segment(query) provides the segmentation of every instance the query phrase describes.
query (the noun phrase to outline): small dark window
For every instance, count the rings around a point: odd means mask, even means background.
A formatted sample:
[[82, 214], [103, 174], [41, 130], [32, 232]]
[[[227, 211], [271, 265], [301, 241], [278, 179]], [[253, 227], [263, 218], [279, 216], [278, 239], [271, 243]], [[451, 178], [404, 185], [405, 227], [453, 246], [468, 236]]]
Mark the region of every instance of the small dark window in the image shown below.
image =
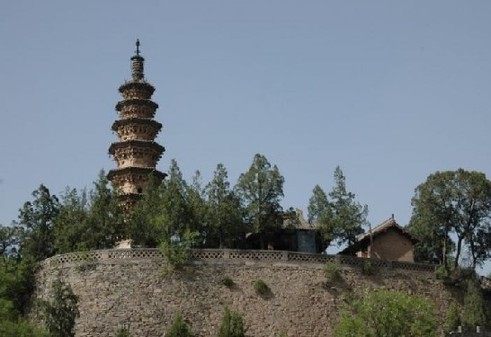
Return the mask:
[[142, 188], [138, 188], [137, 190], [139, 194], [142, 194], [143, 193], [143, 189]]

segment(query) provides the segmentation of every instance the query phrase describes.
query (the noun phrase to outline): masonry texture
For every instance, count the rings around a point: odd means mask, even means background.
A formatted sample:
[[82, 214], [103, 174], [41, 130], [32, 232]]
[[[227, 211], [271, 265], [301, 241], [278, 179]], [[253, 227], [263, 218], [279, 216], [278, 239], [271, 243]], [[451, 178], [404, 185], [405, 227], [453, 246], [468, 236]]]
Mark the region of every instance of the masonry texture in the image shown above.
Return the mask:
[[[363, 275], [359, 266], [343, 267], [342, 274], [343, 280], [334, 284], [326, 282], [323, 263], [285, 261], [281, 257], [267, 260], [255, 258], [249, 254], [248, 258], [232, 259], [221, 258], [195, 259], [191, 265], [178, 272], [166, 273], [165, 264], [161, 258], [128, 256], [128, 258], [110, 259], [87, 257], [54, 260], [45, 262], [38, 275], [36, 298], [48, 298], [52, 281], [58, 277], [70, 284], [79, 299], [80, 316], [76, 325], [76, 336], [113, 337], [118, 327], [128, 327], [133, 337], [161, 337], [176, 315], [180, 313], [191, 326], [195, 336], [215, 336], [225, 307], [242, 313], [247, 329], [247, 336], [271, 337], [282, 331], [291, 337], [332, 336], [332, 331], [344, 302], [342, 296], [350, 292], [367, 288], [381, 288], [399, 290], [412, 294], [417, 294], [427, 298], [435, 304], [438, 316], [442, 319], [452, 297], [451, 292], [435, 279], [432, 271], [410, 271], [402, 269], [376, 268], [373, 276]], [[260, 278], [271, 288], [271, 294], [263, 297], [255, 293], [253, 283]], [[220, 283], [225, 276], [233, 280], [234, 286], [228, 288]], [[109, 253], [98, 253], [100, 257]]]

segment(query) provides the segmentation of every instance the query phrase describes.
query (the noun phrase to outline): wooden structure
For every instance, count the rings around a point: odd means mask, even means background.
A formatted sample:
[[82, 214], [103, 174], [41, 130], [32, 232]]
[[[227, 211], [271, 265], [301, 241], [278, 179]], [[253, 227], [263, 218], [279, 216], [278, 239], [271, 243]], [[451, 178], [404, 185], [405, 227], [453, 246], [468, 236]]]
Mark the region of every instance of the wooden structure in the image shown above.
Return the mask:
[[154, 176], [159, 181], [165, 178], [165, 174], [157, 170], [156, 166], [164, 151], [164, 147], [155, 142], [155, 138], [162, 128], [162, 124], [154, 120], [155, 112], [159, 105], [151, 100], [155, 88], [144, 79], [144, 59], [140, 54], [139, 48], [140, 44], [137, 39], [136, 46], [136, 53], [131, 59], [132, 80], [124, 82], [118, 89], [124, 99], [116, 104], [116, 108], [120, 118], [113, 123], [112, 130], [117, 134], [119, 141], [111, 144], [109, 152], [116, 162], [117, 168], [109, 171], [108, 178], [116, 188], [124, 206], [131, 207], [141, 196], [145, 188], [150, 175]]

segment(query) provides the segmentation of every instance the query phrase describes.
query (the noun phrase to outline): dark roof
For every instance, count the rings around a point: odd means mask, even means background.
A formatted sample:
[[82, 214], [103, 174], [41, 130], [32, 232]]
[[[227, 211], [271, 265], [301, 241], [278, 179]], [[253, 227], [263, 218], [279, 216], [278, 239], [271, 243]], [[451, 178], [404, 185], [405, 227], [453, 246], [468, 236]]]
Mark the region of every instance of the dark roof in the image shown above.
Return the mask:
[[338, 253], [341, 254], [345, 254], [349, 252], [354, 252], [366, 247], [370, 244], [370, 237], [375, 238], [387, 232], [388, 230], [393, 229], [397, 230], [400, 234], [407, 237], [411, 242], [416, 243], [419, 241], [417, 238], [407, 231], [395, 221], [394, 217], [391, 217], [380, 224], [374, 228], [364, 233], [357, 236], [357, 242]]

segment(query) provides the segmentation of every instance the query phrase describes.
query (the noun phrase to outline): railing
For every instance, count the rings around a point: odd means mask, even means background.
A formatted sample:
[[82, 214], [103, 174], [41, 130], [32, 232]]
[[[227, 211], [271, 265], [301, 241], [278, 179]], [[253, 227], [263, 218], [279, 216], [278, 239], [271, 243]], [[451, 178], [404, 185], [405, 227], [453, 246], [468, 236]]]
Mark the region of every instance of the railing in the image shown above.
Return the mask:
[[[297, 252], [268, 250], [243, 250], [221, 249], [193, 249], [191, 255], [192, 259], [198, 261], [252, 261], [279, 262], [299, 264], [307, 263], [318, 264], [324, 264], [327, 262], [333, 262], [345, 267], [361, 267], [368, 263], [371, 267], [426, 272], [435, 272], [436, 265], [431, 265], [414, 263], [363, 258], [339, 255], [317, 254]], [[136, 248], [138, 249], [118, 249], [68, 253], [54, 256], [45, 260], [42, 264], [47, 267], [54, 267], [66, 264], [83, 262], [87, 263], [127, 261], [157, 260], [161, 260], [165, 257], [160, 250], [156, 249]]]

